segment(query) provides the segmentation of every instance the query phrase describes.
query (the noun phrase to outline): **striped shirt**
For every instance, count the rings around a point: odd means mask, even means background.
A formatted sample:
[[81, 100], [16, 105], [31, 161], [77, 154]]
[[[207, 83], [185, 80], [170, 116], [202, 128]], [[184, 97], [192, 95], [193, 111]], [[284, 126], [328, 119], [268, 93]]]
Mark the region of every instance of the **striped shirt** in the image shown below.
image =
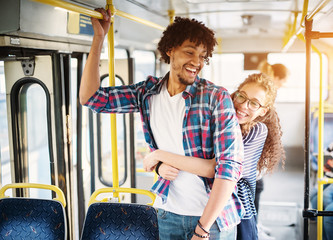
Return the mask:
[[[236, 182], [240, 179], [242, 169], [243, 151], [243, 145], [242, 138], [238, 122], [235, 113], [232, 101], [229, 94], [225, 88], [219, 87], [204, 79], [197, 77], [193, 84], [187, 86], [181, 95], [185, 100], [185, 113], [182, 132], [183, 138], [183, 146], [186, 156], [192, 156], [207, 159], [215, 158], [217, 162], [215, 178], [230, 180]], [[101, 86], [97, 91], [88, 101], [85, 105], [92, 109], [94, 112], [119, 113], [140, 112], [145, 139], [152, 151], [157, 148], [150, 126], [150, 112], [149, 99], [152, 95], [159, 94], [163, 83], [169, 78], [169, 73], [163, 78], [159, 78], [148, 76], [146, 80], [132, 85], [102, 88]], [[221, 230], [236, 226], [240, 221], [241, 217], [244, 213], [244, 209], [236, 193], [236, 187], [225, 207], [216, 221]], [[153, 186], [151, 191], [157, 194], [165, 202], [167, 199], [170, 181], [164, 179], [159, 177], [157, 181]], [[202, 178], [205, 184], [206, 191], [209, 196], [213, 184], [214, 178]]]
[[243, 176], [237, 184], [238, 190], [238, 195], [242, 202], [244, 206], [246, 213], [242, 219], [249, 219], [257, 214], [254, 202], [256, 185], [256, 177], [257, 163], [260, 158], [265, 141], [267, 136], [268, 130], [266, 125], [260, 122], [253, 126], [248, 134], [243, 138], [244, 148], [243, 174]]

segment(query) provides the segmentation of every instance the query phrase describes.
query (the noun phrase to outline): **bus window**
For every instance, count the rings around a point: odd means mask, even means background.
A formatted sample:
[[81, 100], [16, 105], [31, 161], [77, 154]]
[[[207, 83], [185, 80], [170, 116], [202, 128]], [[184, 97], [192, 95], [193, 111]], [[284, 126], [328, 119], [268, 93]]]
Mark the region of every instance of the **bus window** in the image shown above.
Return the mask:
[[[218, 85], [225, 87], [230, 93], [234, 92], [236, 87], [249, 75], [258, 72], [258, 70], [244, 70], [244, 54], [214, 54], [209, 65], [205, 66], [202, 71], [202, 77], [213, 82]], [[279, 102], [305, 102], [305, 62], [306, 58], [305, 53], [269, 53], [266, 60], [271, 64], [280, 63], [284, 64], [290, 70], [290, 75], [284, 86], [279, 89], [276, 101]], [[311, 102], [319, 102], [319, 57], [315, 52], [311, 56]], [[327, 88], [328, 80], [328, 68], [327, 57], [323, 54], [323, 75], [324, 99], [326, 99], [328, 92]]]
[[[5, 86], [4, 65], [4, 61], [0, 61], [0, 186], [3, 186], [7, 184], [11, 183], [10, 157], [9, 152], [8, 128], [7, 115], [6, 91]], [[8, 191], [9, 194], [12, 191]]]
[[[100, 150], [101, 165], [100, 165], [99, 177], [102, 183], [108, 186], [112, 186], [112, 163], [111, 134], [110, 114], [99, 114], [97, 119], [100, 119], [99, 123], [97, 127], [100, 134], [100, 143], [98, 147]], [[119, 185], [122, 185], [126, 179], [127, 169], [125, 153], [126, 149], [125, 116], [122, 114], [116, 114], [117, 122], [117, 137], [118, 165]], [[108, 75], [103, 78], [102, 76], [101, 86], [105, 87], [109, 86], [109, 79]], [[120, 78], [116, 77], [115, 80], [115, 85], [117, 86], [125, 84]]]
[[71, 126], [70, 131], [71, 129], [71, 137], [72, 145], [71, 143], [72, 150], [71, 152], [72, 156], [73, 166], [76, 166], [77, 158], [77, 125], [76, 127], [77, 119], [77, 108], [76, 104], [77, 94], [77, 70], [78, 62], [77, 58], [71, 58], [71, 83], [70, 81], [71, 87], [70, 85], [71, 92], [70, 97], [71, 95]]
[[[114, 53], [115, 59], [126, 59], [128, 58], [128, 54], [126, 50], [122, 48], [114, 48]], [[107, 45], [108, 44], [104, 45], [104, 50], [101, 55], [101, 59], [108, 59], [108, 49]]]
[[[148, 75], [155, 75], [155, 63], [156, 57], [154, 52], [150, 51], [138, 50], [133, 51], [133, 56], [135, 59], [135, 83], [143, 81], [147, 78]], [[142, 126], [140, 115], [137, 112], [134, 116], [135, 139], [135, 156], [137, 167], [142, 168], [143, 159], [150, 151], [145, 141]]]
[[[305, 53], [271, 53], [267, 55], [269, 64], [280, 63], [286, 65], [290, 72], [290, 75], [287, 81], [279, 90], [277, 97], [277, 102], [305, 102], [305, 75], [306, 57]], [[320, 73], [319, 58], [318, 54], [314, 53], [311, 56], [311, 102], [319, 102], [319, 79]], [[328, 95], [328, 63], [326, 55], [322, 55], [323, 57], [323, 98], [326, 99]]]
[[150, 51], [136, 50], [134, 51], [133, 52], [133, 58], [135, 58], [135, 81], [136, 83], [145, 80], [148, 75], [155, 75], [155, 60], [156, 58], [154, 52]]
[[[28, 84], [22, 87], [20, 99], [21, 106], [26, 106], [26, 109], [20, 109], [20, 111], [26, 111], [27, 141], [28, 171], [28, 182], [33, 183], [51, 184], [50, 154], [49, 153], [48, 137], [47, 124], [48, 124], [46, 110], [46, 99], [45, 92], [39, 84]], [[30, 189], [30, 197], [52, 197], [50, 192], [43, 191], [36, 189]], [[25, 118], [24, 114], [22, 114], [23, 118]], [[24, 94], [25, 90], [27, 94]], [[20, 119], [24, 121], [26, 119]]]
[[209, 65], [205, 66], [202, 71], [202, 77], [208, 80], [213, 82], [217, 85], [222, 86], [229, 90], [230, 93], [235, 91], [235, 88], [249, 75], [258, 71], [253, 70], [244, 70], [244, 55], [236, 53], [234, 54], [214, 54], [210, 61]]

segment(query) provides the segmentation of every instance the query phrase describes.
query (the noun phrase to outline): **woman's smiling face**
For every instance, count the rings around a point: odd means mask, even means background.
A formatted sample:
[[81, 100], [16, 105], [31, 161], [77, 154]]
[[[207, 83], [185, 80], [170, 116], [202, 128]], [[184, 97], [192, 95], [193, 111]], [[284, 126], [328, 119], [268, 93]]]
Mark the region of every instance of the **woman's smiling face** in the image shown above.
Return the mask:
[[[251, 122], [259, 116], [264, 116], [268, 110], [269, 109], [265, 107], [266, 103], [266, 93], [264, 89], [256, 84], [257, 83], [250, 83], [245, 85], [238, 91], [240, 95], [239, 99], [237, 99], [236, 95], [234, 95], [233, 101], [236, 112], [236, 115], [240, 124], [243, 124]], [[258, 104], [260, 105], [258, 109], [257, 110], [253, 110], [249, 108], [249, 101], [251, 101], [253, 106], [254, 105]], [[244, 103], [239, 103], [243, 101], [239, 101], [236, 100], [243, 100], [244, 101]], [[246, 98], [245, 102], [244, 100], [244, 98]]]

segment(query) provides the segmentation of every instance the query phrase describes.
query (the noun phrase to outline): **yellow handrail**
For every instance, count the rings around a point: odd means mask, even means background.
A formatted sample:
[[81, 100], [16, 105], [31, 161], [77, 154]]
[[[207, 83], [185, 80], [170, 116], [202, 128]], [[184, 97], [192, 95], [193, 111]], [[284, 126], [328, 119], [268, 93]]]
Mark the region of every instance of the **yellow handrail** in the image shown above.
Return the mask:
[[170, 9], [169, 11], [168, 9], [169, 23], [173, 23], [174, 21], [175, 14], [175, 10], [174, 9]]
[[308, 21], [312, 20], [316, 14], [326, 6], [330, 1], [331, 0], [323, 0], [320, 2], [318, 4], [307, 16], [308, 4], [309, 0], [305, 0], [303, 4], [302, 18], [301, 19], [300, 26], [296, 32], [291, 36], [290, 35], [289, 40], [287, 40], [283, 46], [282, 50], [283, 52], [287, 51], [296, 39], [297, 37], [297, 35], [301, 34], [304, 30], [303, 21], [304, 23], [305, 17], [307, 21]]
[[303, 4], [302, 15], [301, 17], [300, 26], [304, 28], [304, 25], [303, 25], [306, 15], [307, 15], [308, 7], [309, 0], [305, 0]]
[[324, 177], [326, 178], [318, 179], [318, 183], [325, 184], [332, 184], [333, 183], [333, 179], [332, 178], [328, 178]]
[[[333, 113], [333, 106], [332, 104], [328, 104], [327, 102], [324, 102], [324, 113]], [[312, 106], [311, 108], [311, 112], [315, 113], [314, 114], [314, 117], [318, 117], [319, 111], [319, 106]]]
[[66, 207], [66, 202], [64, 194], [61, 189], [56, 186], [52, 185], [41, 184], [35, 183], [15, 183], [11, 184], [8, 184], [4, 186], [0, 189], [0, 198], [4, 198], [9, 196], [5, 196], [5, 192], [10, 188], [34, 188], [51, 190], [57, 193], [58, 198], [54, 198], [54, 200], [56, 200], [62, 203], [63, 207]]
[[139, 18], [135, 16], [129, 14], [119, 10], [116, 10], [115, 14], [118, 16], [120, 16], [137, 22], [160, 30], [165, 30], [165, 27], [161, 26], [157, 24], [144, 19]]
[[99, 194], [104, 193], [113, 193], [113, 195], [116, 193], [122, 192], [123, 193], [127, 193], [140, 194], [149, 196], [152, 200], [152, 202], [147, 204], [152, 206], [155, 200], [156, 196], [151, 192], [147, 190], [130, 188], [117, 188], [111, 187], [109, 188], [102, 188], [95, 191], [91, 196], [89, 201], [89, 205], [96, 202], [105, 202], [108, 200], [104, 199], [100, 200], [100, 201], [95, 199]]
[[324, 0], [320, 2], [319, 2], [317, 6], [313, 9], [311, 13], [307, 15], [306, 19], [307, 21], [311, 21], [315, 15], [327, 5], [331, 0]]
[[[32, 0], [34, 1], [62, 8], [71, 11], [87, 15], [88, 16], [100, 19], [103, 19], [103, 15], [100, 12], [84, 7], [61, 0]], [[135, 16], [116, 9], [112, 6], [111, 11], [112, 13], [118, 16], [126, 18], [140, 23], [160, 30], [164, 30], [166, 28], [162, 26], [152, 22]], [[113, 5], [108, 3], [107, 3], [107, 5]]]

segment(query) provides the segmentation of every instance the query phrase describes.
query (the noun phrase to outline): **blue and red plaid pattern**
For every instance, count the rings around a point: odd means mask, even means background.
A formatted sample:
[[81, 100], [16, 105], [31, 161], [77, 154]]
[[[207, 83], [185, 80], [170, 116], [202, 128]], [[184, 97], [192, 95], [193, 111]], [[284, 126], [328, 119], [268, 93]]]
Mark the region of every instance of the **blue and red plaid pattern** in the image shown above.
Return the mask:
[[[192, 85], [187, 86], [182, 96], [185, 100], [185, 114], [183, 122], [183, 145], [186, 156], [192, 156], [207, 159], [215, 158], [217, 162], [215, 178], [225, 179], [237, 182], [240, 178], [242, 169], [243, 151], [243, 146], [242, 137], [238, 122], [235, 113], [232, 101], [229, 94], [225, 88], [219, 87], [204, 79], [197, 77], [195, 81]], [[97, 91], [88, 101], [85, 105], [92, 109], [95, 112], [102, 113], [119, 113], [140, 112], [145, 139], [152, 151], [157, 148], [151, 131], [150, 124], [149, 98], [153, 95], [159, 93], [164, 82], [169, 78], [168, 74], [163, 78], [159, 78], [148, 76], [146, 81], [127, 86], [108, 87], [104, 88], [100, 87]], [[221, 229], [236, 226], [240, 221], [241, 217], [244, 213], [244, 209], [237, 195], [236, 196], [236, 188], [223, 211], [216, 221]], [[163, 201], [167, 200], [170, 181], [164, 179], [160, 177], [150, 190], [161, 197]], [[211, 189], [214, 179], [202, 178], [205, 184], [207, 193], [210, 194]]]

